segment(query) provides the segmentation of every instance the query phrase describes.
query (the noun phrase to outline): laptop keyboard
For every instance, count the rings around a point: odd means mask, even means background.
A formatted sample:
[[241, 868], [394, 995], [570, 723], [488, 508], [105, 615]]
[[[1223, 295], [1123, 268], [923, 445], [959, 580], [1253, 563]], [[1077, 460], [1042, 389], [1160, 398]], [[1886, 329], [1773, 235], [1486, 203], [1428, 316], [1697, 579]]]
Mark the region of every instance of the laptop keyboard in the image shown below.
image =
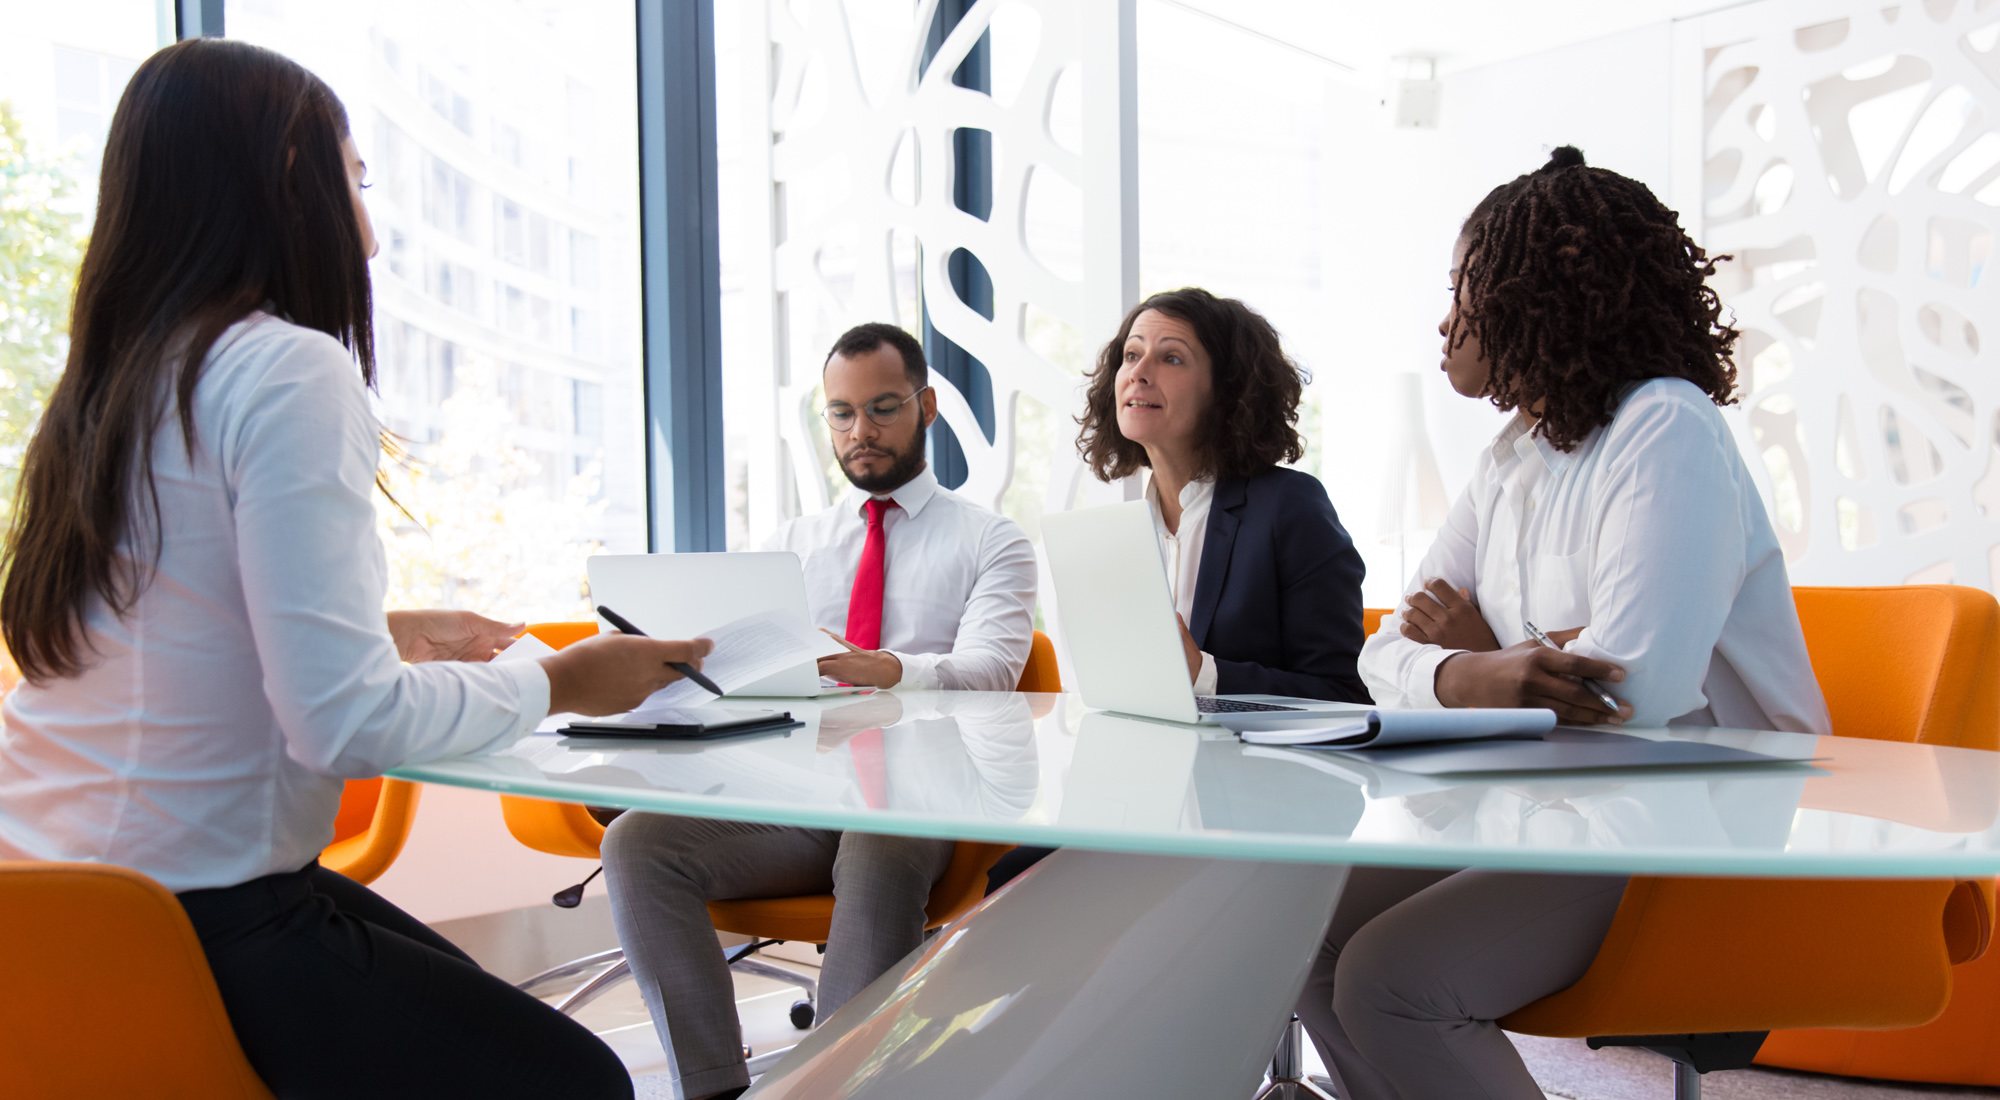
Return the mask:
[[1196, 699], [1198, 712], [1205, 714], [1301, 711], [1305, 708], [1199, 695]]

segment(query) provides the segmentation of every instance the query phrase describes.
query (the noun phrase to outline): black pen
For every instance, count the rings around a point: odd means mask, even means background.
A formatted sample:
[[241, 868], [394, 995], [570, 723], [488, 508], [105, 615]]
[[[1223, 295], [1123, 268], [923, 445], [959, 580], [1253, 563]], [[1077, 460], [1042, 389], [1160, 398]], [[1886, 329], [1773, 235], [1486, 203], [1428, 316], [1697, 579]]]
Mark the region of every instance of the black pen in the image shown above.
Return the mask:
[[[683, 662], [668, 662], [669, 665], [687, 679], [719, 697], [726, 693], [721, 688], [690, 664]], [[635, 636], [646, 637], [645, 633], [629, 621], [607, 607], [600, 605], [596, 609], [597, 613], [611, 625], [622, 633]]]

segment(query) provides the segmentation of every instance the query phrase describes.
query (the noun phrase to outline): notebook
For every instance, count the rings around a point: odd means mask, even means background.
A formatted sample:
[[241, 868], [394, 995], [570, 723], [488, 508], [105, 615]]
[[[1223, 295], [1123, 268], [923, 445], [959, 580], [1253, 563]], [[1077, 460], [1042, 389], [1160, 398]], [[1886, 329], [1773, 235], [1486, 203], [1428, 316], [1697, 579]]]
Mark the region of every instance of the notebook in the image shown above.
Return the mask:
[[1511, 739], [1516, 740], [1538, 739], [1556, 727], [1556, 713], [1544, 708], [1460, 708], [1456, 709], [1377, 709], [1351, 718], [1325, 723], [1248, 723], [1236, 727], [1244, 743], [1333, 751], [1355, 751], [1427, 744]]

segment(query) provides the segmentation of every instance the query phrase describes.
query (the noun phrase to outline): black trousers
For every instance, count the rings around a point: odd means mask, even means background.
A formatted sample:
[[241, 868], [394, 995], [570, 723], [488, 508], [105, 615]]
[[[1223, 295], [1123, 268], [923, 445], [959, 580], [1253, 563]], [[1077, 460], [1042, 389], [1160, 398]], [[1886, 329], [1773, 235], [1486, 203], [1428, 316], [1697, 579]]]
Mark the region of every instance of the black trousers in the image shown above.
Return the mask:
[[278, 1097], [425, 1096], [630, 1098], [632, 1083], [619, 1058], [587, 1029], [480, 968], [453, 944], [360, 884], [314, 864], [296, 872], [271, 875], [232, 887], [192, 891], [178, 895], [203, 945], [233, 1027], [253, 1067]]
[[1004, 854], [989, 871], [986, 893], [990, 895], [1058, 849], [1029, 846], [1019, 846]]

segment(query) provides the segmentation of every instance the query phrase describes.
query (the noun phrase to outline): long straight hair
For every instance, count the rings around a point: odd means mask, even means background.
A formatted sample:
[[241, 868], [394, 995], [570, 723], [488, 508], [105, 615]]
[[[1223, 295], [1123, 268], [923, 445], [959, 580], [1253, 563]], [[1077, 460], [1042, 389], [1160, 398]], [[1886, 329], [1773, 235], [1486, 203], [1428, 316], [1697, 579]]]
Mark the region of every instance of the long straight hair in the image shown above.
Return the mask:
[[79, 273], [67, 363], [26, 452], [0, 587], [0, 635], [30, 681], [67, 677], [83, 671], [90, 648], [83, 622], [93, 598], [124, 616], [150, 582], [160, 558], [160, 506], [153, 468], [154, 440], [170, 412], [177, 417], [191, 459], [197, 444], [192, 400], [206, 360], [226, 329], [260, 308], [338, 339], [355, 355], [365, 384], [374, 385], [370, 281], [360, 228], [353, 211], [342, 144], [350, 129], [344, 108], [325, 82], [278, 53], [232, 40], [196, 39], [163, 48], [138, 67], [114, 113], [105, 150], [94, 229]]

